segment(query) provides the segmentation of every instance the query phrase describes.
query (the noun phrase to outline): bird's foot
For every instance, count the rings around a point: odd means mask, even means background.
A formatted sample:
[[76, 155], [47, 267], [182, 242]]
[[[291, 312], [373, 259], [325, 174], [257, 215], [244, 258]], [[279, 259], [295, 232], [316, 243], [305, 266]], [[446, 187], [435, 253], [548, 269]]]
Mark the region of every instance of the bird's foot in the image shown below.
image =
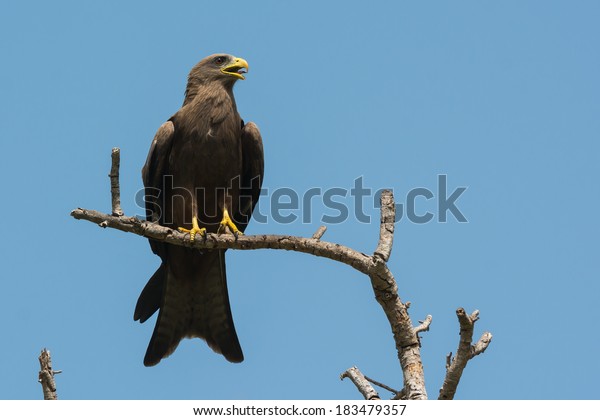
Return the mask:
[[190, 235], [190, 240], [192, 243], [195, 239], [195, 235], [199, 234], [204, 237], [206, 234], [206, 228], [200, 228], [198, 224], [198, 221], [196, 217], [193, 217], [192, 222], [192, 229], [188, 229], [180, 227], [178, 229], [180, 232], [185, 233], [189, 233]]
[[223, 215], [222, 221], [220, 223], [219, 230], [218, 228], [217, 234], [221, 234], [225, 232], [226, 232], [228, 228], [233, 234], [236, 238], [240, 235], [244, 234], [239, 230], [230, 217], [228, 212], [225, 208]]

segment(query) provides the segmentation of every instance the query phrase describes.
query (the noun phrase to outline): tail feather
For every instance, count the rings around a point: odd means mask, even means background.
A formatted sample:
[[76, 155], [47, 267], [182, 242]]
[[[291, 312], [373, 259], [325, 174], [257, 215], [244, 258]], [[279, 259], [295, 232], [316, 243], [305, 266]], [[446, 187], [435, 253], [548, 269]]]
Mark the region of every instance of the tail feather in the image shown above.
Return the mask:
[[166, 280], [166, 266], [162, 262], [160, 266], [149, 280], [139, 296], [134, 313], [134, 322], [139, 320], [142, 324], [153, 315], [160, 307], [164, 288], [164, 284]]
[[225, 255], [223, 250], [215, 252], [217, 257], [206, 274], [204, 286], [204, 294], [205, 298], [202, 305], [206, 325], [205, 334], [203, 337], [202, 332], [198, 332], [198, 336], [205, 338], [210, 348], [214, 351], [221, 354], [229, 361], [234, 363], [238, 363], [244, 360], [243, 353], [236, 333], [228, 295], [225, 264]]
[[150, 280], [142, 292], [133, 317], [145, 321], [155, 310], [157, 290], [162, 296], [159, 314], [144, 360], [146, 367], [158, 364], [162, 358], [169, 356], [177, 347], [180, 341], [186, 337], [197, 337], [205, 339], [210, 348], [224, 355], [229, 362], [243, 362], [243, 354], [235, 330], [229, 302], [226, 279], [224, 251], [214, 251], [202, 253], [189, 253], [184, 260], [185, 268], [180, 267], [182, 259], [174, 259], [180, 263], [175, 269], [168, 263], [160, 267]]

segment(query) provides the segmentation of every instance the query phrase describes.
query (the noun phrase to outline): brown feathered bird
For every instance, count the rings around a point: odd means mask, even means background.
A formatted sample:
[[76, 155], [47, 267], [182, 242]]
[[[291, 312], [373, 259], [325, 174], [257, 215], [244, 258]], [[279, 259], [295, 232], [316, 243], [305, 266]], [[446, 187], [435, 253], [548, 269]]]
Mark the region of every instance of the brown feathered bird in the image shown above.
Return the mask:
[[[226, 54], [214, 54], [202, 60], [190, 70], [182, 108], [159, 128], [152, 143], [142, 174], [145, 190], [147, 219], [167, 227], [190, 233], [191, 240], [207, 232], [240, 234], [245, 230], [260, 193], [264, 168], [262, 138], [255, 123], [244, 124], [238, 113], [233, 93], [234, 82], [243, 78], [249, 66], [245, 60]], [[204, 339], [211, 348], [231, 362], [243, 362], [243, 355], [234, 326], [227, 289], [224, 250], [202, 251], [150, 240], [151, 249], [162, 259], [161, 265], [145, 286], [135, 308], [134, 319], [143, 323], [159, 309], [158, 319], [144, 359], [145, 366], [153, 366], [172, 353], [184, 337], [198, 337]]]

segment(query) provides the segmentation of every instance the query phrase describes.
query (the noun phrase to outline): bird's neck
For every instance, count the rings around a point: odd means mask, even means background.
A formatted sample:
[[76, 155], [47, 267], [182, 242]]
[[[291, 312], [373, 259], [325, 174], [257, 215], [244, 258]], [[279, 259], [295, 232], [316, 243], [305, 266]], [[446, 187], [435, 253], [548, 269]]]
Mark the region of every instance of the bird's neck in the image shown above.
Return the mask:
[[186, 88], [183, 106], [185, 106], [196, 101], [211, 102], [216, 98], [230, 98], [235, 108], [235, 102], [233, 94], [233, 82], [229, 85], [224, 85], [218, 82], [208, 83], [196, 82], [189, 82]]
[[188, 85], [186, 92], [186, 96], [182, 107], [179, 113], [187, 115], [195, 119], [201, 117], [200, 120], [207, 120], [214, 124], [222, 122], [229, 116], [239, 116], [233, 94], [232, 87], [228, 88], [219, 83], [212, 85]]

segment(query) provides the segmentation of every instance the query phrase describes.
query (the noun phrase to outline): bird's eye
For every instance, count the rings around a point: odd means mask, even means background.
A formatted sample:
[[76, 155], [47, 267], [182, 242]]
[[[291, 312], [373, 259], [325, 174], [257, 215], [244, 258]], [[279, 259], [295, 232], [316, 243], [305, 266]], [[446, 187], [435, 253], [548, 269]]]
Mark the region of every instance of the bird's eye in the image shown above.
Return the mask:
[[216, 65], [221, 65], [225, 63], [225, 57], [221, 56], [217, 57], [216, 57], [214, 61]]

